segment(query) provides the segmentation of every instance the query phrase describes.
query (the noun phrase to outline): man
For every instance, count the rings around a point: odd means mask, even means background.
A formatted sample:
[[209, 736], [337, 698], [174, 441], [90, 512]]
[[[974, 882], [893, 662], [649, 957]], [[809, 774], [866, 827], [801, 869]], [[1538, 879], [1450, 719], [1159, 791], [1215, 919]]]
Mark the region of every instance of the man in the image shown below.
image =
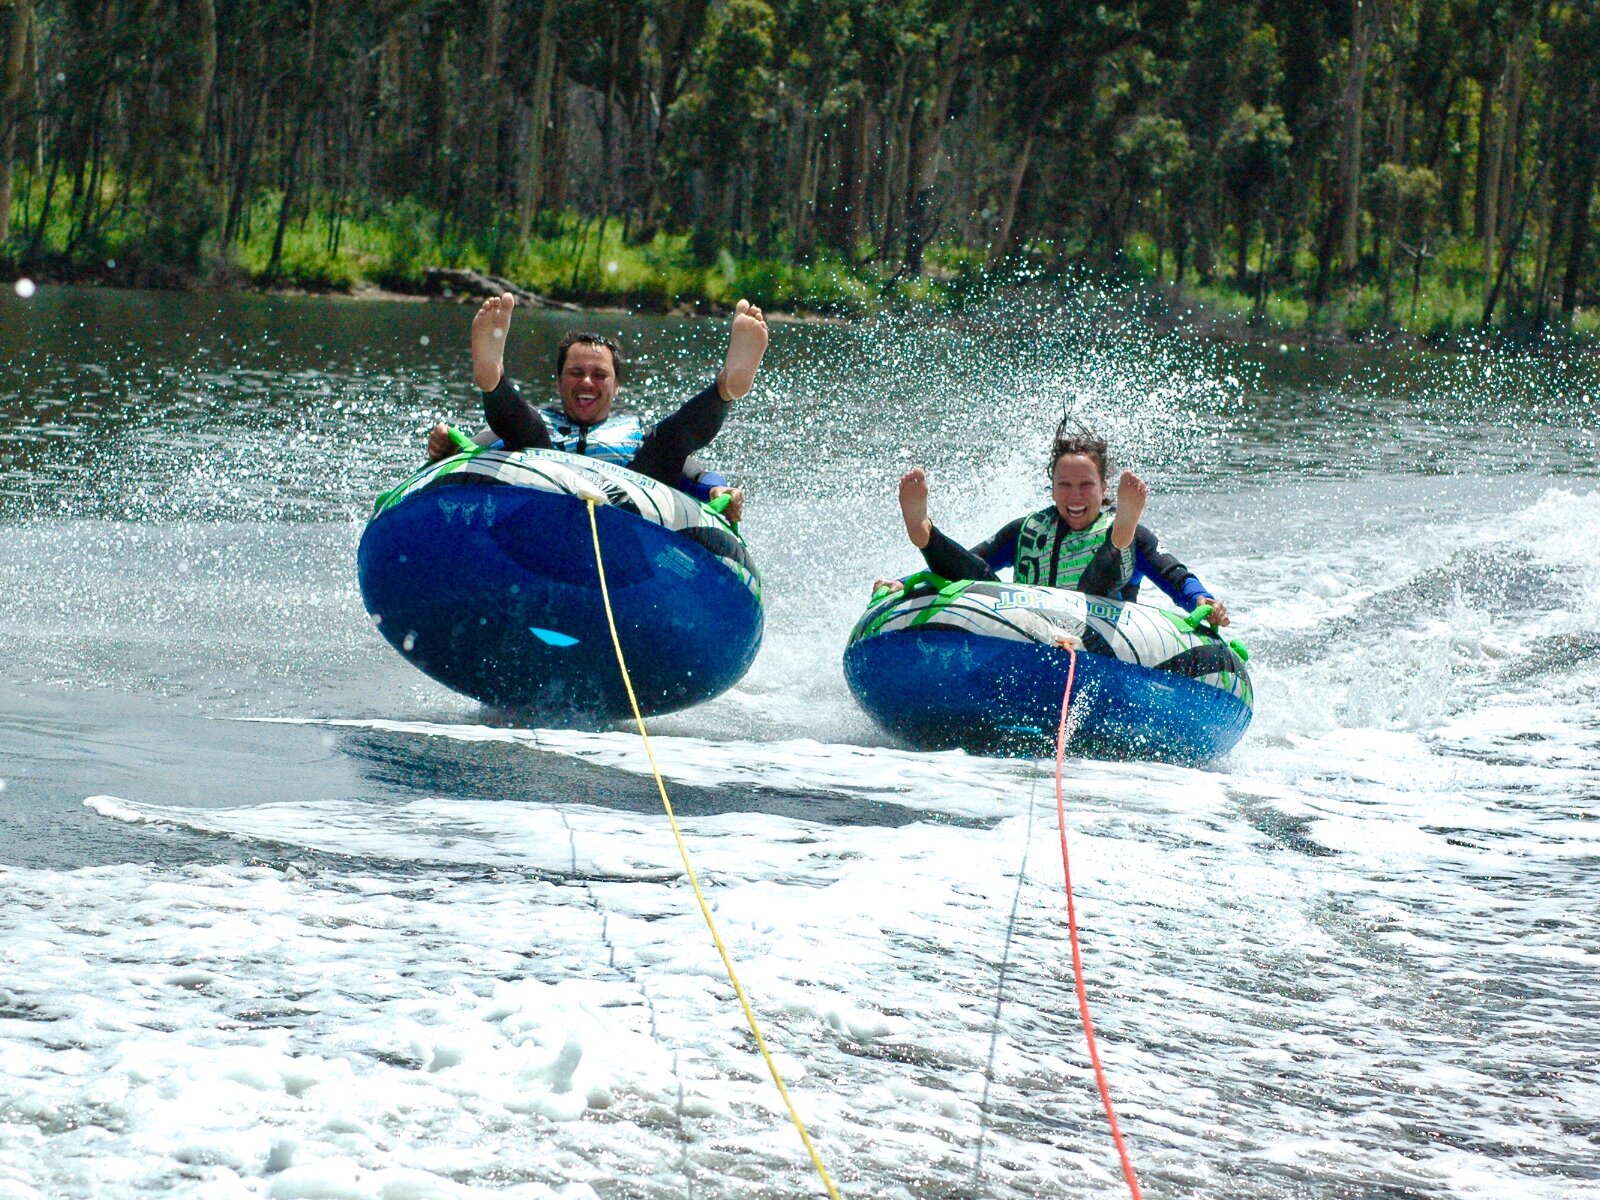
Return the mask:
[[[768, 342], [768, 329], [760, 308], [740, 299], [734, 313], [725, 362], [714, 383], [647, 430], [631, 413], [614, 411], [620, 366], [615, 343], [593, 334], [570, 332], [557, 348], [557, 387], [561, 405], [536, 408], [504, 377], [504, 349], [516, 300], [509, 293], [486, 300], [473, 320], [471, 342], [474, 381], [482, 391], [490, 431], [477, 435], [481, 445], [497, 439], [508, 449], [551, 448], [617, 462], [674, 487], [711, 499], [731, 493], [726, 515], [735, 522], [742, 518], [743, 489], [728, 486], [726, 480], [689, 460], [719, 432], [728, 405], [749, 392]], [[436, 460], [456, 451], [442, 422], [429, 433], [428, 456]]]

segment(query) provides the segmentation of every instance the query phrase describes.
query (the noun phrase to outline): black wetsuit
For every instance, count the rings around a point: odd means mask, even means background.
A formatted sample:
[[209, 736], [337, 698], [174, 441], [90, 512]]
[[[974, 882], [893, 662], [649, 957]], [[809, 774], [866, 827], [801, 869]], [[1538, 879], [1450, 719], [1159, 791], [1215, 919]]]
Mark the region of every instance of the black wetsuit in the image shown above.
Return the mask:
[[[1126, 601], [1136, 601], [1141, 580], [1148, 575], [1167, 596], [1190, 612], [1209, 591], [1191, 571], [1175, 557], [1158, 549], [1156, 536], [1141, 524], [1136, 530], [1131, 573], [1125, 575], [1122, 555], [1107, 537], [1080, 578], [1074, 590]], [[996, 571], [1014, 565], [1019, 535], [1027, 516], [1012, 521], [987, 540], [967, 550], [934, 526], [928, 545], [921, 551], [930, 571], [949, 579], [999, 580]]]

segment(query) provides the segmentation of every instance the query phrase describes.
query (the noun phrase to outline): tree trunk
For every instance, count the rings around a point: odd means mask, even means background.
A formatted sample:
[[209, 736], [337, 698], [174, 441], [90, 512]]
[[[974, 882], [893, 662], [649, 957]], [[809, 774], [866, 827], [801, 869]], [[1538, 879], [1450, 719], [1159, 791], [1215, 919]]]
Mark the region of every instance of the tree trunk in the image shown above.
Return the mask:
[[1513, 45], [1507, 70], [1504, 131], [1496, 225], [1503, 230], [1509, 229], [1514, 190], [1516, 184], [1522, 126], [1522, 111], [1528, 85], [1525, 61], [1530, 48], [1531, 26], [1529, 31], [1519, 34]]
[[913, 90], [908, 84], [909, 64], [902, 55], [894, 86], [890, 93], [894, 105], [881, 121], [879, 129], [881, 186], [874, 212], [881, 224], [878, 234], [880, 260], [886, 263], [896, 258], [902, 208], [897, 201], [904, 196], [905, 170], [909, 155], [914, 105]]
[[152, 144], [153, 162], [147, 174], [152, 231], [148, 244], [155, 282], [164, 283], [187, 278], [200, 268], [203, 241], [215, 226], [218, 215], [213, 194], [203, 169], [205, 123], [217, 64], [217, 30], [214, 0], [175, 0], [169, 12], [178, 35], [172, 40], [173, 52], [166, 62], [159, 65], [166, 110], [154, 116]]
[[1318, 268], [1312, 296], [1313, 309], [1319, 311], [1327, 305], [1331, 297], [1333, 271], [1332, 267], [1337, 237], [1339, 208], [1338, 197], [1334, 195], [1328, 198], [1328, 206], [1324, 215], [1317, 253]]
[[318, 0], [311, 0], [305, 41], [302, 80], [293, 132], [287, 153], [284, 187], [269, 260], [264, 273], [267, 279], [274, 279], [281, 268], [283, 247], [288, 223], [297, 194], [300, 173], [299, 162], [303, 143], [310, 124], [312, 100], [311, 82], [315, 77], [318, 43]]
[[450, 25], [443, 12], [434, 12], [429, 18], [424, 34], [425, 78], [423, 89], [423, 173], [427, 197], [442, 211], [447, 207], [450, 173], [449, 148], [452, 143], [449, 67]]
[[1361, 202], [1360, 185], [1366, 66], [1377, 27], [1375, 0], [1351, 0], [1351, 32], [1350, 59], [1341, 98], [1343, 116], [1339, 164], [1338, 189], [1341, 202], [1341, 261], [1346, 277], [1354, 277], [1358, 265]]
[[1574, 204], [1562, 289], [1561, 310], [1564, 318], [1570, 321], [1576, 310], [1585, 272], [1591, 225], [1590, 221], [1591, 201], [1595, 190], [1597, 173], [1600, 169], [1600, 151], [1595, 148], [1594, 139], [1600, 136], [1600, 122], [1591, 117], [1584, 164], [1577, 172], [1573, 186]]
[[[465, 208], [470, 220], [481, 228], [489, 224], [489, 215], [500, 212], [496, 194], [503, 90], [501, 64], [505, 25], [505, 0], [483, 0], [483, 29], [474, 99], [470, 147], [471, 161], [466, 172], [468, 187]], [[494, 273], [499, 274], [501, 264], [493, 263]]]
[[1022, 142], [1015, 157], [1003, 201], [997, 230], [991, 243], [986, 266], [990, 270], [995, 269], [1010, 253], [1016, 214], [1031, 158], [1038, 130], [1053, 98], [1054, 82], [1053, 78], [1050, 83], [1041, 88], [1036, 102], [1030, 109], [1024, 125]]
[[847, 214], [845, 251], [853, 258], [858, 248], [867, 235], [867, 219], [868, 179], [870, 171], [869, 142], [870, 110], [864, 103], [859, 102], [853, 107], [850, 146], [850, 178], [846, 193]]
[[1498, 268], [1494, 272], [1488, 288], [1481, 323], [1485, 326], [1489, 325], [1500, 293], [1505, 284], [1514, 255], [1521, 242], [1527, 216], [1534, 199], [1542, 190], [1549, 171], [1551, 160], [1547, 157], [1538, 175], [1530, 184], [1517, 209], [1514, 219], [1509, 222], [1505, 246], [1499, 258]]
[[1235, 272], [1236, 286], [1243, 292], [1248, 286], [1248, 253], [1253, 221], [1251, 212], [1241, 204], [1238, 220]]
[[6, 32], [4, 68], [0, 75], [0, 246], [9, 238], [13, 188], [13, 173], [18, 129], [20, 125], [26, 52], [32, 20], [32, 0], [14, 0], [9, 28]]
[[948, 119], [951, 100], [964, 58], [968, 31], [976, 0], [963, 0], [941, 53], [932, 100], [924, 109], [915, 136], [916, 160], [909, 173], [906, 211], [904, 272], [914, 277], [921, 274], [926, 240], [930, 237], [929, 216], [937, 170], [941, 160], [943, 132]]
[[796, 194], [796, 206], [791, 219], [797, 254], [803, 261], [811, 257], [815, 247], [815, 219], [818, 189], [825, 149], [813, 119], [808, 116], [799, 123], [804, 129], [800, 165], [800, 185]]
[[[44, 109], [39, 88], [38, 39], [38, 24], [37, 19], [28, 21], [23, 73], [23, 93], [19, 101], [22, 106], [18, 127], [22, 145], [23, 156], [29, 164], [30, 177], [42, 173], [45, 164], [42, 116]], [[33, 0], [27, 0], [31, 12]]]
[[655, 121], [651, 135], [645, 139], [643, 214], [639, 234], [641, 240], [647, 241], [654, 236], [661, 218], [660, 154], [669, 131], [669, 111], [682, 93], [705, 22], [709, 0], [666, 0], [659, 7], [656, 19], [661, 67], [658, 89], [654, 97]]
[[221, 252], [225, 255], [241, 231], [253, 189], [256, 142], [261, 122], [264, 92], [258, 88], [248, 102], [248, 115], [241, 120], [243, 126], [235, 150], [235, 159], [230, 191], [221, 238]]
[[1555, 196], [1544, 197], [1544, 221], [1534, 220], [1538, 244], [1536, 255], [1533, 307], [1535, 322], [1541, 326], [1547, 324], [1549, 318], [1551, 277], [1559, 219], [1558, 213], [1561, 206]]
[[1495, 190], [1490, 178], [1494, 145], [1497, 141], [1494, 104], [1496, 88], [1488, 79], [1479, 80], [1480, 96], [1477, 126], [1473, 220], [1475, 235], [1481, 239], [1485, 237], [1488, 206], [1485, 201]]
[[1456, 128], [1450, 155], [1449, 167], [1445, 175], [1443, 203], [1446, 226], [1452, 236], [1459, 236], [1465, 226], [1464, 204], [1466, 188], [1466, 113], [1458, 113], [1455, 118]]
[[519, 239], [526, 239], [545, 198], [547, 132], [550, 120], [556, 46], [558, 38], [554, 25], [557, 0], [544, 0], [540, 12], [533, 83], [529, 99], [531, 113], [518, 224]]
[[1448, 133], [1449, 125], [1460, 76], [1452, 73], [1447, 87], [1445, 96], [1424, 163], [1429, 169], [1438, 171], [1438, 164]]
[[[552, 88], [551, 112], [547, 137], [546, 160], [558, 164], [564, 163], [570, 122], [566, 79], [558, 61]], [[569, 176], [565, 170], [557, 169], [546, 174], [544, 182], [545, 207], [559, 211], [566, 208]]]

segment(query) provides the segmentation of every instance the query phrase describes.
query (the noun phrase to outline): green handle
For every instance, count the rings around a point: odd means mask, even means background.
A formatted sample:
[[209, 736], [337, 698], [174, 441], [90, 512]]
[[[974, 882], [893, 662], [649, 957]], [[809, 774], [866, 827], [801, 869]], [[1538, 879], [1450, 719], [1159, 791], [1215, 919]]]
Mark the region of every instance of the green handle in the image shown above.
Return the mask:
[[[1206, 604], [1198, 606], [1183, 618], [1184, 622], [1191, 631], [1197, 630], [1213, 612], [1213, 605]], [[1249, 653], [1245, 644], [1240, 639], [1230, 639], [1225, 642], [1243, 663], [1249, 660]]]
[[[964, 590], [966, 581], [955, 584], [928, 570], [921, 570], [902, 579], [902, 595], [923, 587], [931, 587], [938, 590], [941, 594], [950, 594], [951, 589]], [[896, 590], [892, 588], [883, 587], [875, 589], [869, 603], [873, 605]]]
[[910, 591], [920, 587], [931, 586], [937, 589], [942, 589], [949, 585], [949, 581], [929, 570], [921, 570], [903, 579], [905, 590]]
[[474, 440], [457, 427], [447, 426], [447, 435], [459, 453], [476, 453], [482, 449]]
[[706, 510], [716, 514], [723, 514], [733, 500], [732, 492], [727, 492], [705, 503]]

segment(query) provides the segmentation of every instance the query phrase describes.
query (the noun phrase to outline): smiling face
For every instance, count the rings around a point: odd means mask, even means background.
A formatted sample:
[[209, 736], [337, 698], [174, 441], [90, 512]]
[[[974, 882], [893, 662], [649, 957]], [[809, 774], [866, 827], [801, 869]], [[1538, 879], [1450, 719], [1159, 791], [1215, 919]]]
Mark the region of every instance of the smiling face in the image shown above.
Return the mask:
[[1105, 502], [1105, 482], [1096, 461], [1087, 454], [1069, 453], [1060, 456], [1056, 461], [1052, 474], [1052, 498], [1058, 514], [1070, 529], [1076, 532], [1087, 529], [1099, 517]]
[[601, 422], [609, 416], [618, 385], [615, 358], [607, 346], [579, 342], [568, 347], [558, 380], [558, 390], [566, 416], [579, 424], [591, 425]]

